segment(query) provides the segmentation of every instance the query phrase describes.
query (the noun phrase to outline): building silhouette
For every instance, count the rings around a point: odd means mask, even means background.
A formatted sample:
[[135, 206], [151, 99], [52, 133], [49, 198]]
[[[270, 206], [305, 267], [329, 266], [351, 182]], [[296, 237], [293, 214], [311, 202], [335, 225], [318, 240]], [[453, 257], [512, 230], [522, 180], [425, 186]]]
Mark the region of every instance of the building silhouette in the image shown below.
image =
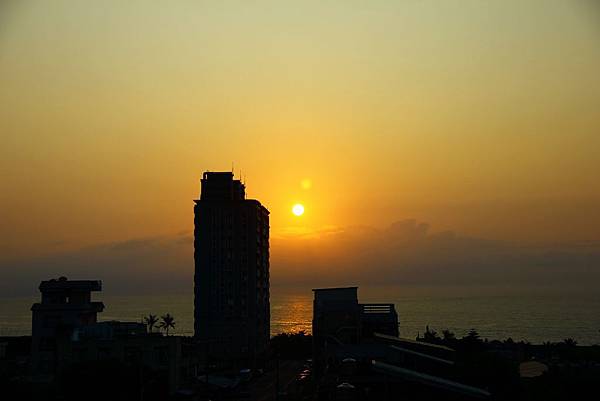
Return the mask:
[[[114, 368], [122, 367], [126, 371], [140, 372], [142, 367], [150, 376], [130, 385], [143, 387], [153, 383], [164, 383], [164, 390], [173, 395], [178, 388], [189, 386], [194, 380], [194, 374], [199, 369], [193, 342], [185, 337], [175, 336], [165, 336], [156, 332], [148, 332], [146, 324], [138, 322], [118, 321], [98, 321], [98, 314], [104, 310], [104, 303], [91, 300], [91, 292], [98, 292], [102, 290], [102, 282], [98, 280], [69, 280], [65, 277], [42, 281], [39, 287], [41, 294], [41, 302], [32, 304], [31, 372], [36, 381], [48, 383], [66, 375], [74, 369], [84, 369], [95, 366], [101, 366], [109, 360]], [[92, 369], [95, 375], [99, 372]]]
[[313, 322], [312, 329], [315, 345], [322, 346], [325, 341], [332, 340], [347, 344], [359, 343], [365, 339], [373, 337], [374, 333], [379, 333], [397, 337], [399, 333], [398, 316], [393, 303], [376, 303], [362, 304], [358, 302], [357, 287], [342, 287], [340, 288], [327, 288], [313, 289], [314, 296], [313, 307]]
[[97, 322], [97, 313], [102, 312], [105, 305], [101, 302], [95, 302], [91, 300], [91, 291], [101, 291], [102, 287], [101, 281], [93, 280], [69, 280], [64, 277], [40, 282], [39, 289], [41, 293], [41, 302], [33, 304], [31, 308], [32, 314], [32, 371], [37, 374], [53, 375], [56, 371], [59, 363], [58, 352], [60, 341], [70, 338], [74, 330]]
[[458, 400], [485, 399], [492, 395], [486, 390], [456, 381], [455, 351], [450, 347], [399, 338], [398, 316], [393, 303], [375, 303], [363, 304], [358, 301], [358, 287], [314, 288], [313, 319], [313, 375], [318, 382], [319, 397], [323, 399], [341, 400], [386, 400], [400, 398], [415, 400], [429, 400], [433, 399]]
[[195, 338], [206, 345], [208, 357], [216, 361], [237, 361], [241, 363], [255, 363], [266, 351], [270, 334], [269, 269], [269, 212], [258, 200], [245, 199], [245, 185], [239, 180], [235, 180], [232, 172], [205, 172], [201, 181], [201, 198], [195, 201], [195, 236], [194, 247], [195, 269], [195, 300], [194, 323]]

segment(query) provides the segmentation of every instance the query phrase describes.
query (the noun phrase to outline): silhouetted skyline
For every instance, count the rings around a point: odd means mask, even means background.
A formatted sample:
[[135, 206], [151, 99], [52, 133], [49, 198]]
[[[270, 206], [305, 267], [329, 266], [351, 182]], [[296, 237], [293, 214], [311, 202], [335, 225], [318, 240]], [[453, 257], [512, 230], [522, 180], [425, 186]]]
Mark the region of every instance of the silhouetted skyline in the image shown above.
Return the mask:
[[[600, 118], [600, 2], [590, 0], [304, 1], [281, 0], [164, 2], [108, 0], [87, 3], [77, 0], [28, 1], [0, 0], [0, 388], [10, 399], [87, 400], [353, 400], [576, 399], [598, 391], [600, 322]], [[101, 300], [90, 294], [102, 290]]]

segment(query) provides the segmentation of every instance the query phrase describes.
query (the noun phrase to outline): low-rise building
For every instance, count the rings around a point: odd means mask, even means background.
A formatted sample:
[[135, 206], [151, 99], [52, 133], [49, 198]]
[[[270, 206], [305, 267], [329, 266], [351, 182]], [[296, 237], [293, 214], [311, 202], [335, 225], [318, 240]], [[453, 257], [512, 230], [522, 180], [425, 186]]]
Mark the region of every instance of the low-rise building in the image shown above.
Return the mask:
[[375, 332], [395, 336], [399, 335], [398, 317], [393, 303], [362, 304], [358, 302], [357, 287], [344, 287], [340, 288], [327, 288], [313, 289], [314, 294], [312, 331], [316, 347], [320, 347], [328, 340], [345, 344], [355, 344], [360, 342], [364, 339], [372, 337]]
[[468, 400], [491, 397], [488, 391], [456, 381], [455, 360], [455, 351], [449, 347], [399, 338], [398, 317], [393, 304], [359, 304], [357, 294], [357, 287], [314, 289], [313, 326], [314, 356], [314, 374], [318, 383], [319, 397], [323, 399], [342, 399], [346, 400], [403, 398], [418, 400], [425, 400], [441, 398], [449, 400]]
[[104, 309], [104, 303], [91, 301], [91, 291], [101, 291], [102, 287], [101, 281], [93, 280], [69, 280], [65, 277], [40, 282], [39, 289], [41, 293], [41, 302], [32, 305], [32, 332], [31, 365], [32, 373], [36, 375], [54, 376], [57, 372], [57, 343], [70, 337], [74, 330], [97, 322], [97, 313]]
[[110, 321], [97, 323], [75, 331], [72, 337], [67, 341], [60, 342], [58, 350], [59, 359], [58, 364], [59, 371], [65, 369], [74, 364], [109, 360], [118, 361], [129, 367], [143, 367], [150, 370], [162, 379], [167, 381], [170, 394], [191, 382], [196, 375], [196, 369], [198, 362], [195, 356], [193, 339], [188, 337], [174, 336], [167, 336], [157, 333], [147, 333], [145, 325], [141, 323]]
[[101, 361], [113, 361], [128, 367], [138, 369], [148, 369], [167, 382], [169, 393], [173, 393], [182, 386], [194, 379], [197, 374], [197, 362], [194, 342], [192, 338], [176, 336], [164, 336], [159, 333], [148, 333], [146, 324], [137, 322], [97, 321], [97, 313], [104, 309], [104, 303], [91, 300], [91, 291], [101, 291], [102, 287], [101, 281], [91, 280], [72, 280], [62, 277], [56, 280], [43, 281], [39, 287], [42, 297], [41, 302], [32, 305], [32, 327], [31, 368], [34, 380], [50, 382], [57, 379], [61, 374], [74, 366]]

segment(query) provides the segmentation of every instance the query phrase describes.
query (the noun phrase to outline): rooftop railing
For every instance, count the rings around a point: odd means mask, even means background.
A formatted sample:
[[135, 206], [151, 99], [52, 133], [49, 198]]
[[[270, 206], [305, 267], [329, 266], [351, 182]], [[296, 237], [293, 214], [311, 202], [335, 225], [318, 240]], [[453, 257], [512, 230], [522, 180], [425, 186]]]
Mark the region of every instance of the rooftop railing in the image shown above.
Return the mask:
[[370, 303], [368, 304], [360, 304], [361, 309], [361, 313], [366, 314], [394, 314], [396, 313], [394, 304], [384, 303]]

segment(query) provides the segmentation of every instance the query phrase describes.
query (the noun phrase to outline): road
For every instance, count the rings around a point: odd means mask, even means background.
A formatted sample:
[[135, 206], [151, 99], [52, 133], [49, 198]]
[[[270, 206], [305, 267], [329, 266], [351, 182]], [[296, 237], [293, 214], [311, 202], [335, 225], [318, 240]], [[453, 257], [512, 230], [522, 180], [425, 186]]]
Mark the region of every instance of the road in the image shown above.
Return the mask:
[[[275, 400], [276, 387], [276, 369], [267, 371], [262, 377], [256, 379], [250, 386], [250, 391], [252, 395], [252, 399], [259, 401], [268, 401]], [[280, 391], [286, 392], [292, 383], [294, 382], [299, 371], [301, 371], [303, 365], [302, 361], [293, 361], [288, 360], [279, 362]]]

